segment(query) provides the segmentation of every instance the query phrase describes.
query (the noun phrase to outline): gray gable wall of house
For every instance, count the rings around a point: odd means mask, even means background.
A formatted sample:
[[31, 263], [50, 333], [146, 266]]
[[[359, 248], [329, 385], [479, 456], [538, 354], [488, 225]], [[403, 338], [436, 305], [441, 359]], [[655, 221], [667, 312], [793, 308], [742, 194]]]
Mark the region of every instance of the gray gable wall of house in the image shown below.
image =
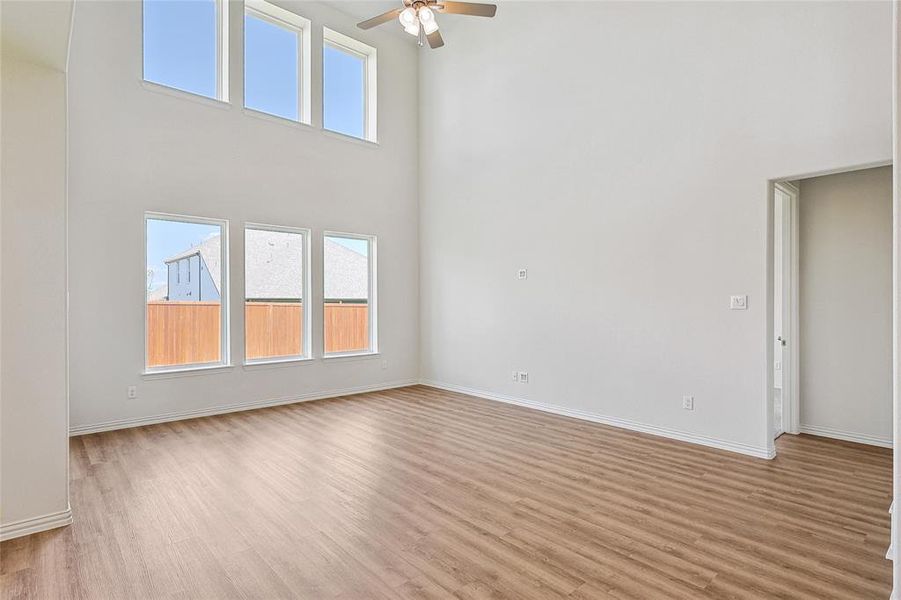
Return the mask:
[[180, 255], [180, 258], [167, 260], [167, 284], [169, 301], [207, 301], [214, 302], [220, 300], [219, 286], [213, 279], [212, 275], [200, 252], [188, 256]]
[[[166, 265], [169, 269], [169, 300], [197, 300], [198, 294], [202, 300], [218, 300], [221, 288], [222, 236], [216, 235], [205, 240], [200, 244], [177, 254], [166, 259]], [[189, 260], [193, 287], [181, 289], [173, 288], [173, 274], [180, 267], [174, 267], [175, 263], [183, 259], [199, 255], [200, 260]], [[181, 296], [192, 289], [198, 290], [185, 299]], [[198, 287], [195, 277], [199, 270], [200, 287]], [[185, 277], [183, 276], [181, 285], [185, 285]]]

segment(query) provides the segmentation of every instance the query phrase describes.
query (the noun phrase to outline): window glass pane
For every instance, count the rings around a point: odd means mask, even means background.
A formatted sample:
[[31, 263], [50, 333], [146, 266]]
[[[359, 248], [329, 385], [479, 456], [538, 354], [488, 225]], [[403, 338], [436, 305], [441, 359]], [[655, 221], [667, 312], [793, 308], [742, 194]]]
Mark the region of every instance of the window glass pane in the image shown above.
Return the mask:
[[154, 367], [219, 362], [221, 358], [221, 249], [222, 227], [218, 225], [148, 218], [146, 222], [147, 285], [146, 290], [147, 314], [147, 334], [146, 367]]
[[144, 79], [182, 90], [213, 98], [217, 97], [217, 20], [215, 0], [144, 0], [143, 19]]
[[252, 360], [279, 357], [302, 356], [304, 352], [303, 336], [304, 256], [304, 242], [302, 233], [261, 230], [247, 228], [245, 232], [245, 359]]
[[370, 351], [369, 316], [369, 267], [370, 244], [369, 240], [351, 238], [336, 236], [324, 236], [324, 317], [325, 353]]
[[365, 112], [365, 57], [325, 43], [323, 50], [323, 121], [326, 129], [360, 138], [364, 138]]
[[300, 36], [298, 31], [277, 25], [263, 18], [247, 13], [245, 17], [245, 107], [294, 120], [299, 120], [299, 52]]

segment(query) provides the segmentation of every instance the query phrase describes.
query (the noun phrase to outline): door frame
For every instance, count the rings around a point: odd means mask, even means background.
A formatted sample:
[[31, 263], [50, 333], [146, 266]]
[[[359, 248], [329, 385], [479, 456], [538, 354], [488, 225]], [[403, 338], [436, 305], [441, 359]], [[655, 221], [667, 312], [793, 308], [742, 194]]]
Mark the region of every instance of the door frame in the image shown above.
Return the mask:
[[[774, 222], [775, 190], [777, 185], [783, 186], [788, 182], [822, 176], [893, 165], [893, 159], [885, 159], [879, 161], [803, 173], [785, 175], [767, 180], [766, 208], [767, 220], [765, 257], [765, 293], [766, 315], [764, 321], [766, 330], [764, 335], [765, 349], [764, 387], [767, 458], [776, 457], [775, 441], [773, 437], [774, 425], [774, 380], [773, 367], [774, 355], [773, 350], [775, 341], [773, 337], [774, 321]], [[794, 299], [792, 306], [793, 312], [789, 315], [792, 325], [793, 352], [790, 352], [791, 362], [791, 406], [793, 425], [785, 431], [794, 434], [800, 433], [800, 380], [799, 307], [796, 303], [800, 296], [798, 281], [799, 248], [798, 243], [799, 201], [795, 201], [792, 216], [793, 226], [792, 253], [792, 264]], [[896, 252], [901, 253], [901, 244], [895, 231]], [[897, 381], [893, 393], [898, 395]], [[894, 268], [901, 268], [901, 260]], [[901, 327], [896, 319], [895, 327]], [[901, 475], [899, 475], [899, 486], [901, 486]], [[898, 425], [901, 429], [901, 418]]]
[[783, 207], [783, 231], [774, 233], [783, 235], [782, 286], [782, 327], [783, 335], [787, 335], [787, 353], [783, 351], [782, 364], [782, 432], [793, 434], [800, 434], [800, 366], [799, 243], [799, 205], [800, 189], [795, 185], [787, 181], [777, 181], [773, 187], [773, 202], [775, 208], [775, 192], [780, 190], [787, 198], [787, 206]]

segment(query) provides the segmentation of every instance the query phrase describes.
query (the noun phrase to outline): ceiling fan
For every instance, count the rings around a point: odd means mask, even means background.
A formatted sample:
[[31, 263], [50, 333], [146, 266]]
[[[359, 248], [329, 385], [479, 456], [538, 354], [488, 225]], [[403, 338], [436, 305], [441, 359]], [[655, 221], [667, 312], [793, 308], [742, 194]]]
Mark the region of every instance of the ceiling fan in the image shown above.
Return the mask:
[[398, 8], [361, 22], [357, 26], [362, 29], [369, 29], [397, 18], [407, 33], [418, 37], [419, 45], [423, 46], [424, 38], [432, 49], [443, 46], [444, 42], [438, 30], [439, 29], [435, 13], [467, 15], [485, 17], [495, 17], [497, 5], [465, 2], [437, 0], [403, 0], [404, 8]]

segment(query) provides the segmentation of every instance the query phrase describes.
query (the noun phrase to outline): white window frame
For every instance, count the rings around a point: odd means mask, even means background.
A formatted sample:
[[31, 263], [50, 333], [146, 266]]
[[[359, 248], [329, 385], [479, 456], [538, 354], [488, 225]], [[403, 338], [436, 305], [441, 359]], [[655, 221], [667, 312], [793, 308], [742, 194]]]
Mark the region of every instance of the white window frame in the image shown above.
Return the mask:
[[[311, 21], [295, 13], [277, 6], [264, 0], [245, 0], [245, 7], [244, 14], [266, 21], [276, 26], [295, 32], [298, 37], [298, 117], [297, 122], [309, 125], [311, 120]], [[245, 90], [244, 109], [278, 118], [286, 119], [280, 115], [276, 115], [246, 106], [246, 59], [244, 65], [244, 82]], [[246, 56], [246, 36], [244, 52]]]
[[[322, 334], [323, 359], [353, 356], [379, 355], [378, 342], [377, 277], [377, 236], [334, 231], [324, 231], [322, 239], [322, 317], [323, 321]], [[368, 321], [369, 349], [364, 351], [354, 350], [343, 352], [334, 352], [330, 353], [326, 351], [326, 335], [324, 313], [326, 299], [325, 290], [325, 279], [326, 275], [325, 266], [325, 241], [327, 237], [339, 237], [367, 241], [369, 249], [368, 256], [368, 295], [367, 302], [369, 314]]]
[[244, 365], [253, 365], [307, 361], [312, 360], [311, 335], [313, 305], [310, 300], [311, 278], [311, 229], [303, 228], [246, 222], [244, 226], [244, 306], [247, 302], [246, 291], [247, 271], [246, 248], [246, 236], [247, 230], [252, 230], [298, 234], [302, 235], [302, 246], [303, 250], [302, 265], [303, 280], [302, 285], [302, 299], [301, 303], [303, 311], [302, 326], [301, 354], [297, 355], [283, 356], [253, 359], [248, 359], [246, 355], [246, 310], [244, 320], [244, 326], [242, 334]]
[[158, 82], [146, 79], [146, 75], [143, 71], [145, 49], [143, 45], [144, 35], [143, 29], [144, 25], [143, 11], [146, 0], [142, 0], [141, 38], [142, 44], [142, 79], [145, 85], [155, 86], [181, 94], [185, 94], [191, 97], [211, 99], [226, 103], [229, 102], [228, 93], [229, 47], [228, 24], [228, 0], [215, 0], [216, 12], [216, 92], [215, 98], [174, 87]]
[[[352, 54], [364, 59], [364, 117], [363, 138], [350, 137], [371, 142], [378, 143], [377, 130], [377, 50], [373, 47], [329, 28], [323, 26], [323, 46], [330, 46], [340, 51]], [[323, 60], [322, 75], [323, 94], [322, 95], [323, 129], [342, 135], [347, 135], [325, 128], [324, 124], [325, 116], [325, 98], [324, 87], [325, 69]]]
[[143, 326], [144, 334], [143, 354], [144, 358], [144, 369], [143, 374], [148, 375], [162, 373], [172, 373], [231, 367], [230, 356], [230, 344], [229, 325], [230, 321], [229, 284], [229, 267], [228, 260], [229, 236], [228, 221], [224, 219], [219, 219], [148, 211], [144, 213], [143, 258], [142, 272], [147, 270], [147, 220], [161, 220], [185, 223], [212, 225], [219, 226], [221, 231], [220, 250], [220, 356], [219, 362], [197, 363], [151, 367], [147, 366], [147, 345], [148, 341], [147, 320], [147, 289], [144, 285], [144, 322]]

